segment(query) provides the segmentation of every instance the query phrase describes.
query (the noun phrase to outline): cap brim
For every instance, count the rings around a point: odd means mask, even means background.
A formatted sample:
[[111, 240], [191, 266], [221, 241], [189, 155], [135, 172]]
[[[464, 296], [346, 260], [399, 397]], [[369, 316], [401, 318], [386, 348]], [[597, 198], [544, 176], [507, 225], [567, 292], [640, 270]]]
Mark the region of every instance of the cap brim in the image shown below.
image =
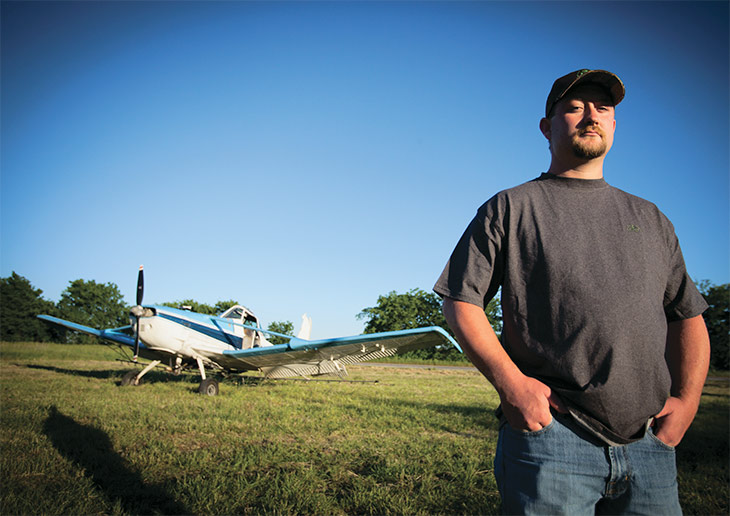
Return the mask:
[[604, 70], [592, 70], [578, 77], [563, 93], [559, 98], [561, 98], [571, 89], [581, 83], [597, 83], [606, 88], [610, 94], [615, 105], [617, 105], [623, 100], [625, 93], [625, 88], [619, 77], [612, 73]]
[[[557, 80], [548, 98], [548, 102], [546, 106], [546, 117], [549, 117], [557, 103], [565, 97], [570, 90], [581, 84], [586, 84], [590, 83], [597, 84], [606, 90], [610, 96], [614, 105], [618, 105], [623, 99], [625, 94], [625, 89], [623, 83], [618, 76], [605, 70], [579, 70]], [[558, 83], [573, 74], [578, 75], [568, 85], [562, 88], [562, 91], [554, 89]]]

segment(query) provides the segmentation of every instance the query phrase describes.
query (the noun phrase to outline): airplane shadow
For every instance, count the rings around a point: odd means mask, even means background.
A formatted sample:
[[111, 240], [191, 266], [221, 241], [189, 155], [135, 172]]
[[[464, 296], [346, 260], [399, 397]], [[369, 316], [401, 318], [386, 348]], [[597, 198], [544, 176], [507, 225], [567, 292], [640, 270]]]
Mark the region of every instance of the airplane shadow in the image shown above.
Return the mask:
[[76, 370], [60, 368], [51, 366], [44, 366], [32, 364], [22, 364], [26, 367], [33, 369], [37, 369], [83, 377], [101, 379], [109, 379], [119, 375], [119, 370], [97, 370], [93, 371], [83, 370]]
[[44, 432], [58, 451], [85, 472], [85, 476], [91, 479], [95, 486], [102, 491], [110, 502], [119, 502], [125, 512], [132, 514], [191, 514], [188, 509], [173, 499], [161, 485], [146, 485], [140, 475], [115, 451], [107, 434], [101, 430], [92, 426], [79, 423], [58, 411], [56, 407], [52, 406], [44, 423]]
[[[108, 379], [119, 378], [118, 384], [121, 384], [121, 378], [126, 371], [132, 369], [98, 370], [88, 370], [68, 369], [51, 366], [46, 366], [31, 364], [23, 364], [23, 366], [33, 369], [37, 369], [75, 376], [100, 379]], [[161, 371], [151, 371], [145, 375], [143, 379], [144, 383], [171, 382], [182, 382], [191, 383], [195, 380], [189, 375], [181, 375], [177, 376]]]

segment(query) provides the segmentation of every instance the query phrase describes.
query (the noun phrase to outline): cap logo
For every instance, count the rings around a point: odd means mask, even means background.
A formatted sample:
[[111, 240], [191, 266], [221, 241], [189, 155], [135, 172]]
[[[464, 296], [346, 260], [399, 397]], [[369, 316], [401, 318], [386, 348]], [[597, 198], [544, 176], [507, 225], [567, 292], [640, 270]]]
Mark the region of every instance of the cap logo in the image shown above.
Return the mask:
[[592, 70], [587, 69], [583, 69], [578, 72], [576, 78], [580, 78], [581, 77], [587, 73], [591, 71]]

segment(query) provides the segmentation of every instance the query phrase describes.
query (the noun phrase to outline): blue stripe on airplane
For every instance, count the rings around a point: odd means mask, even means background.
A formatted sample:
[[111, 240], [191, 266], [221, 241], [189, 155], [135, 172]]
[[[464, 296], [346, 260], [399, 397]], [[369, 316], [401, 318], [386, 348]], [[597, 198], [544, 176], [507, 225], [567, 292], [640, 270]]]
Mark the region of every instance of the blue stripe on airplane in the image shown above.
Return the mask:
[[173, 322], [184, 326], [200, 333], [206, 336], [227, 344], [232, 345], [237, 349], [241, 349], [243, 341], [241, 337], [195, 322], [185, 318], [177, 317], [168, 313], [164, 312], [158, 310], [157, 316], [167, 319]]

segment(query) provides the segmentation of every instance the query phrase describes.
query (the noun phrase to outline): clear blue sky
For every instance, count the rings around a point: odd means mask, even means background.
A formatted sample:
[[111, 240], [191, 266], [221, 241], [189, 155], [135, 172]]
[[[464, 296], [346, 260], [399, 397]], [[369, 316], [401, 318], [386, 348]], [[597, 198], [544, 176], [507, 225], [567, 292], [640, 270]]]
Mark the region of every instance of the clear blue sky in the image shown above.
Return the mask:
[[431, 288], [463, 230], [480, 204], [499, 190], [530, 180], [547, 169], [550, 153], [537, 125], [553, 80], [577, 68], [603, 68], [617, 73], [626, 84], [627, 96], [618, 109], [616, 141], [605, 163], [606, 179], [615, 186], [655, 202], [674, 223], [692, 278], [729, 282], [729, 73], [728, 2], [125, 2], [2, 2], [2, 104], [0, 276], [16, 271], [55, 302], [71, 280], [82, 279], [116, 283], [130, 304], [134, 298], [137, 266], [146, 265], [145, 303], [191, 299], [212, 304], [232, 297], [255, 311], [264, 323], [291, 319], [297, 328], [304, 311], [313, 318], [313, 338], [359, 334], [364, 324], [354, 316], [387, 292]]

